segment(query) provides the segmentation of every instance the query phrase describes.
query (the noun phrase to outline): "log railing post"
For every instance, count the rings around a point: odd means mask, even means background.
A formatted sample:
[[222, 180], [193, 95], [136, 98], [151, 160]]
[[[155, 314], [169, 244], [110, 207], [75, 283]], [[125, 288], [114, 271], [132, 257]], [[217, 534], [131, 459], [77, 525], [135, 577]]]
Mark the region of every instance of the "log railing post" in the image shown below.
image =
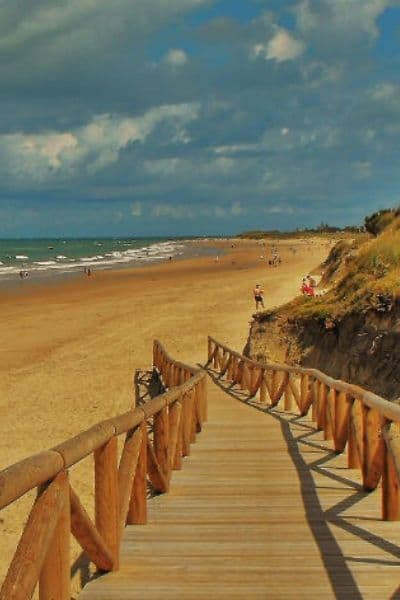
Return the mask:
[[297, 384], [297, 373], [295, 373], [290, 375], [289, 380], [289, 384], [292, 395], [299, 410], [300, 412], [301, 410], [300, 393], [299, 388]]
[[261, 374], [260, 393], [260, 403], [265, 404], [267, 403], [267, 390], [266, 377], [266, 373], [265, 369], [263, 369]]
[[293, 396], [292, 391], [290, 385], [290, 380], [291, 376], [289, 372], [289, 376], [287, 384], [284, 393], [284, 410], [290, 412], [293, 410]]
[[207, 389], [207, 379], [204, 375], [199, 385], [200, 391], [201, 389], [201, 393], [202, 403], [201, 401], [202, 409], [202, 416], [203, 422], [206, 422], [208, 418], [208, 410]]
[[171, 474], [171, 469], [178, 470], [182, 468], [182, 436], [181, 432], [182, 420], [182, 405], [178, 400], [169, 408], [169, 473]]
[[246, 361], [242, 361], [241, 377], [240, 386], [242, 390], [246, 390], [248, 385], [248, 370], [247, 366]]
[[306, 413], [304, 412], [308, 401], [309, 383], [309, 378], [308, 374], [302, 373], [300, 375], [300, 410], [303, 417]]
[[158, 344], [158, 343], [155, 339], [153, 342], [153, 365], [158, 368], [159, 364], [160, 354], [160, 350]]
[[362, 402], [359, 398], [355, 398], [351, 411], [351, 416], [352, 434], [354, 437], [359, 463], [360, 468], [363, 473], [364, 469], [364, 426], [363, 407]]
[[209, 337], [208, 340], [208, 357], [207, 364], [210, 364], [212, 360], [213, 348], [213, 343], [211, 339]]
[[[1, 588], [0, 595], [1, 600], [18, 600], [32, 597], [48, 552], [48, 548], [52, 545], [52, 540], [58, 525], [59, 519], [63, 514], [63, 504], [68, 501], [63, 493], [65, 486], [65, 472], [60, 472], [39, 496], [33, 506], [23, 533], [20, 539], [5, 580]], [[60, 531], [57, 538], [60, 539]]]
[[236, 355], [234, 355], [232, 361], [232, 381], [235, 383], [239, 382], [238, 381], [238, 360]]
[[335, 414], [335, 406], [336, 390], [333, 388], [331, 388], [328, 393], [327, 385], [323, 384], [325, 391], [325, 421], [324, 440], [332, 440], [334, 436]]
[[274, 406], [276, 402], [275, 401], [277, 389], [277, 380], [278, 374], [277, 372], [274, 368], [271, 372], [270, 389], [270, 396], [271, 404]]
[[382, 477], [382, 519], [388, 521], [396, 521], [400, 520], [400, 499], [399, 480], [390, 450], [385, 443], [384, 452], [384, 457]]
[[40, 574], [39, 585], [39, 596], [40, 600], [70, 600], [71, 595], [70, 572], [70, 539], [71, 523], [70, 498], [68, 476], [66, 472], [58, 476], [61, 484], [62, 507], [45, 560]]
[[[190, 439], [191, 443], [194, 443], [196, 441], [197, 427], [198, 423], [197, 422], [197, 417], [196, 396], [196, 392], [195, 388], [193, 388], [190, 393], [191, 394], [192, 402], [191, 426]], [[201, 431], [201, 426], [200, 429]]]
[[183, 409], [182, 414], [183, 418], [182, 419], [182, 454], [184, 457], [190, 455], [191, 429], [192, 431], [192, 395], [187, 392], [183, 394], [182, 403]]
[[253, 367], [250, 372], [249, 393], [250, 391], [251, 396], [255, 396], [258, 390], [259, 383], [260, 377], [260, 369], [257, 367]]
[[70, 486], [71, 518], [71, 532], [87, 555], [90, 560], [94, 563], [99, 570], [108, 571], [112, 570], [113, 566], [113, 558], [109, 550], [82, 504], [74, 491]]
[[371, 408], [365, 409], [364, 442], [364, 464], [365, 464], [363, 485], [366, 491], [371, 491], [376, 488], [382, 475], [384, 458], [384, 443], [382, 435], [382, 431], [383, 421], [381, 415], [375, 410]]
[[118, 473], [117, 464], [118, 456], [117, 437], [112, 437], [108, 442], [94, 452], [95, 462], [95, 507], [96, 527], [111, 551], [114, 559], [114, 570], [118, 570], [119, 566], [119, 509], [118, 486]]
[[231, 353], [229, 356], [226, 373], [226, 377], [229, 381], [233, 379], [233, 357]]
[[201, 432], [202, 428], [203, 418], [202, 395], [201, 390], [201, 386], [198, 384], [196, 384], [193, 389], [194, 403], [194, 429], [195, 433]]
[[126, 523], [127, 517], [131, 499], [133, 482], [135, 474], [142, 441], [142, 433], [140, 427], [133, 431], [128, 432], [126, 438], [119, 465], [118, 473], [119, 491], [120, 525], [121, 536]]
[[311, 419], [313, 423], [316, 423], [318, 418], [318, 413], [319, 399], [318, 395], [319, 389], [319, 382], [317, 379], [313, 378], [311, 385], [312, 403]]
[[171, 384], [170, 382], [170, 387], [173, 387], [180, 384], [180, 371], [179, 367], [175, 365], [171, 362], [170, 365], [170, 378]]
[[127, 519], [128, 524], [147, 524], [147, 425], [145, 421], [140, 425], [141, 435], [141, 445], [136, 470], [133, 482], [131, 498]]
[[167, 479], [169, 479], [169, 426], [168, 407], [164, 406], [159, 412], [154, 415], [154, 449], [156, 457], [162, 471]]
[[359, 453], [357, 446], [356, 429], [356, 425], [354, 421], [354, 416], [353, 405], [355, 401], [354, 398], [351, 401], [350, 408], [348, 428], [348, 448], [347, 452], [348, 458], [348, 468], [353, 469], [361, 469], [361, 463]]
[[334, 437], [335, 441], [335, 449], [336, 453], [341, 453], [344, 451], [348, 437], [350, 412], [351, 406], [351, 397], [345, 392], [341, 391], [336, 394], [335, 413], [335, 425], [334, 429], [335, 433]]
[[317, 404], [318, 408], [317, 413], [317, 429], [325, 432], [326, 416], [326, 407], [327, 395], [326, 386], [320, 381], [318, 381], [318, 397]]
[[213, 365], [214, 369], [218, 369], [219, 355], [219, 347], [217, 346], [215, 346], [213, 354]]

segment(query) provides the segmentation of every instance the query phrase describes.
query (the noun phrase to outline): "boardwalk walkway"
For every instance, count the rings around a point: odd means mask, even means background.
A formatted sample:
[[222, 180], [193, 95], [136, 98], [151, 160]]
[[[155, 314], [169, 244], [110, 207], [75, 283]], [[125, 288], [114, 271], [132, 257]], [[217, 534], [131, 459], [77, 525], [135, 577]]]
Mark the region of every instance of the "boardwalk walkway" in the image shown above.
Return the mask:
[[397, 523], [381, 522], [378, 492], [367, 495], [362, 493], [357, 472], [346, 468], [344, 457], [334, 455], [307, 419], [275, 410], [270, 414], [256, 406], [249, 406], [232, 396], [241, 396], [240, 390], [226, 392], [210, 381], [209, 386], [209, 419], [180, 472], [174, 472], [170, 493], [150, 500], [148, 526], [127, 526], [122, 545], [120, 570], [103, 576], [89, 583], [79, 596], [79, 600], [169, 599], [222, 598], [238, 599], [295, 598], [331, 598], [366, 599], [399, 598], [400, 568], [400, 531]]

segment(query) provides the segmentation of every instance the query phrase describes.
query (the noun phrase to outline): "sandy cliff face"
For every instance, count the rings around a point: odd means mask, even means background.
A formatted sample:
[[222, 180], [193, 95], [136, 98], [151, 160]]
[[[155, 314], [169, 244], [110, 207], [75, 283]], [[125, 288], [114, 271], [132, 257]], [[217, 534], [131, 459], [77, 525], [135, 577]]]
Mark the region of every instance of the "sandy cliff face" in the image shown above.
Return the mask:
[[336, 321], [328, 321], [324, 319], [310, 318], [302, 320], [288, 319], [281, 315], [272, 314], [252, 323], [247, 350], [249, 355], [259, 360], [267, 359], [316, 368], [336, 378], [360, 385], [373, 391], [392, 401], [400, 397], [400, 306], [396, 305], [387, 310], [380, 312], [373, 310], [362, 313], [349, 314]]

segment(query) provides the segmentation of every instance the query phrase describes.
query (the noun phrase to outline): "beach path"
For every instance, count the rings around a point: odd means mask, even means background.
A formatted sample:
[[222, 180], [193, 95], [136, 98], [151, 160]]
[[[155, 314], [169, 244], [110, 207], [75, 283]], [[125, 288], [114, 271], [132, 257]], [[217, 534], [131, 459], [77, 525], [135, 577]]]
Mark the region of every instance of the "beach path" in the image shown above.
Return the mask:
[[[377, 508], [369, 508], [368, 497], [363, 518], [370, 521], [376, 532], [362, 535], [343, 526], [343, 515], [329, 513], [334, 507], [347, 502], [351, 512], [354, 488], [351, 482], [347, 486], [344, 479], [313, 472], [312, 465], [319, 461], [326, 462], [327, 451], [319, 444], [301, 446], [301, 441], [310, 434], [308, 425], [292, 415], [270, 414], [240, 401], [234, 395], [240, 396], [240, 390], [228, 394], [209, 381], [209, 418], [180, 471], [174, 473], [169, 493], [152, 499], [149, 503], [149, 520], [146, 526], [127, 526], [123, 539], [120, 571], [103, 576], [89, 583], [79, 595], [79, 600], [97, 600], [203, 598], [315, 598], [389, 598], [398, 585], [398, 565], [390, 551], [390, 545], [382, 540], [382, 548], [376, 543], [384, 527], [384, 537], [389, 536], [390, 523], [384, 523], [373, 513]], [[331, 473], [340, 473], [337, 461], [343, 458], [334, 456]], [[349, 525], [356, 516], [349, 514]]]

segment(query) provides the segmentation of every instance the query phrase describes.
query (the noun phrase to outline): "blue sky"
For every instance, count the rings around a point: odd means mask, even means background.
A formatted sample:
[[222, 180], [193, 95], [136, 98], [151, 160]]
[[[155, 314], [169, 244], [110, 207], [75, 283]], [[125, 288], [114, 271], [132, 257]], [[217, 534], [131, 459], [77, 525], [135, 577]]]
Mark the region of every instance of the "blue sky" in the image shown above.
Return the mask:
[[232, 234], [251, 229], [287, 229], [316, 226], [323, 221], [335, 225], [360, 224], [371, 211], [398, 205], [400, 198], [400, 0], [153, 0], [33, 0], [26, 2], [0, 0], [0, 237], [90, 235], [163, 235]]

